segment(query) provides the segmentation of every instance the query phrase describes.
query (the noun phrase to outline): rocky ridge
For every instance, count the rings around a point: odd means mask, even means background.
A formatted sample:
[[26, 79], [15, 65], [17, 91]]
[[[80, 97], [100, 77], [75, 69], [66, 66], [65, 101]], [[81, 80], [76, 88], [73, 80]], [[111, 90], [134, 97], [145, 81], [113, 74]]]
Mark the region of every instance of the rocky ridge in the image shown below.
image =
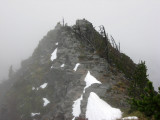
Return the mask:
[[[129, 105], [128, 105], [126, 100], [127, 96], [127, 89], [128, 81], [124, 74], [109, 64], [105, 58], [99, 56], [85, 38], [81, 38], [79, 35], [83, 33], [86, 37], [94, 40], [96, 36], [94, 35], [95, 30], [92, 24], [86, 20], [78, 20], [74, 26], [63, 26], [58, 23], [54, 30], [49, 31], [45, 37], [40, 41], [38, 46], [35, 50], [32, 56], [28, 59], [22, 62], [22, 67], [10, 80], [15, 82], [12, 82], [11, 87], [7, 93], [4, 98], [3, 105], [1, 105], [1, 111], [0, 118], [3, 120], [10, 120], [12, 117], [12, 120], [72, 120], [74, 117], [72, 113], [74, 101], [81, 97], [82, 93], [84, 98], [81, 101], [81, 112], [79, 117], [85, 118], [86, 114], [86, 109], [88, 98], [91, 92], [95, 93], [102, 99], [114, 107], [119, 108], [123, 111], [129, 109]], [[88, 71], [98, 80], [103, 84], [93, 84], [89, 87], [85, 89], [85, 93], [83, 93], [85, 87], [86, 83], [84, 80], [88, 72]], [[50, 102], [46, 107], [43, 107], [43, 98], [47, 98]], [[57, 49], [56, 55], [54, 61], [51, 57], [52, 53]], [[38, 87], [47, 82], [47, 86], [43, 89]], [[73, 70], [78, 62], [80, 64], [77, 68], [77, 70]], [[41, 113], [36, 115], [31, 115], [31, 113]], [[78, 30], [80, 29], [81, 33]]]

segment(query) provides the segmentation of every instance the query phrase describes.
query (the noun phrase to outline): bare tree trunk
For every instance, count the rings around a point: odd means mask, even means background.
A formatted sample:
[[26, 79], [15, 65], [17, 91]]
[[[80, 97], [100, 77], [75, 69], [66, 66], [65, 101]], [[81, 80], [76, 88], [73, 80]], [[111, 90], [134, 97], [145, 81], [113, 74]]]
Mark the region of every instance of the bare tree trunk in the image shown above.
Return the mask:
[[64, 17], [62, 21], [63, 23], [63, 28], [64, 26]]
[[119, 53], [120, 51], [120, 41], [119, 43]]
[[106, 32], [104, 26], [102, 26], [104, 25], [100, 26], [100, 32], [103, 37], [104, 37], [104, 41], [106, 45], [105, 51], [104, 52], [106, 53], [106, 57], [109, 63], [109, 50], [108, 46], [109, 40], [108, 39], [108, 35], [106, 35]]
[[116, 48], [117, 51], [118, 49], [118, 47], [113, 37], [111, 35], [111, 39], [114, 44]]

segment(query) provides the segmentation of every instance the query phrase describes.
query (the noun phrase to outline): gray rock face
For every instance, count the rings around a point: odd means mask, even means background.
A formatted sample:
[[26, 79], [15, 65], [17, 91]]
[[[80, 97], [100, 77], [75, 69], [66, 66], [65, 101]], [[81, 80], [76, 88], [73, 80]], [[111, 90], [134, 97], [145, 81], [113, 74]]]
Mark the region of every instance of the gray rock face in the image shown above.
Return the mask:
[[[125, 93], [115, 93], [116, 90], [113, 89], [120, 80], [118, 80], [124, 76], [121, 72], [116, 75], [110, 71], [108, 62], [103, 58], [102, 58], [92, 51], [90, 46], [77, 37], [73, 28], [76, 26], [71, 27], [58, 25], [55, 30], [50, 31], [40, 42], [38, 46], [33, 53], [32, 57], [22, 63], [21, 73], [23, 70], [22, 76], [26, 76], [27, 84], [37, 87], [45, 82], [49, 85], [43, 90], [35, 91], [35, 94], [40, 96], [41, 98], [44, 97], [48, 98], [50, 102], [47, 106], [47, 108], [41, 107], [37, 107], [26, 112], [36, 111], [37, 112], [41, 112], [41, 116], [29, 117], [28, 116], [28, 120], [70, 120], [73, 118], [72, 111], [72, 106], [75, 100], [76, 100], [83, 94], [83, 100], [81, 102], [81, 112], [80, 116], [85, 118], [85, 115], [88, 98], [90, 92], [94, 92], [98, 95], [103, 99], [110, 103], [110, 98], [114, 99], [116, 96], [120, 96], [111, 105], [119, 108], [124, 107], [128, 108], [128, 105], [124, 99], [121, 100], [121, 104], [113, 104], [115, 103], [119, 103], [120, 99], [125, 97]], [[93, 76], [103, 83], [101, 84], [94, 84], [87, 88], [84, 94], [83, 91], [86, 84], [84, 80], [86, 75], [89, 70]], [[80, 26], [81, 31], [85, 33], [88, 28], [90, 30], [88, 34], [91, 38], [95, 38], [92, 34], [92, 30], [93, 28], [92, 24], [85, 20], [77, 20], [76, 25]], [[52, 53], [57, 47], [57, 58], [51, 62], [50, 58]], [[81, 63], [76, 72], [73, 70], [77, 63]], [[59, 67], [63, 64], [65, 64], [64, 67]], [[27, 120], [25, 117], [20, 120]], [[42, 76], [35, 77], [37, 74]], [[35, 96], [31, 96], [36, 100]], [[21, 78], [19, 77], [17, 81]], [[58, 42], [58, 45], [55, 44]]]

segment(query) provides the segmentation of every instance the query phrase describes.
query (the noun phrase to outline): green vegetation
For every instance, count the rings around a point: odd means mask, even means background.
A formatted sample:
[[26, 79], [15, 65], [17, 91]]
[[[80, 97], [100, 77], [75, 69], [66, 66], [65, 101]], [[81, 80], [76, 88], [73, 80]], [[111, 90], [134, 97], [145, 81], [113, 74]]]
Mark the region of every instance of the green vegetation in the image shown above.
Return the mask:
[[146, 86], [148, 81], [149, 81], [147, 77], [148, 77], [147, 72], [147, 68], [145, 64], [145, 62], [140, 61], [142, 62], [138, 64], [135, 71], [134, 72], [133, 76], [133, 80], [131, 80], [129, 92], [129, 95], [133, 97], [134, 98], [140, 98], [141, 94], [144, 94], [145, 93], [144, 89]]
[[159, 93], [154, 91], [154, 86], [153, 88], [152, 82], [148, 81], [146, 88], [144, 89], [145, 93], [146, 94], [141, 95], [141, 98], [139, 99], [134, 99], [133, 97], [131, 105], [133, 106], [131, 107], [133, 107], [139, 111], [143, 113], [147, 116], [151, 118], [153, 117], [151, 116], [153, 116], [155, 120], [159, 120], [160, 116], [160, 87], [159, 89]]
[[109, 60], [110, 60], [109, 62], [113, 65], [115, 65], [118, 69], [119, 70], [123, 72], [127, 78], [131, 79], [133, 78], [133, 74], [135, 70], [136, 66], [134, 62], [126, 55], [123, 53], [121, 53], [110, 45], [109, 48], [110, 52], [109, 53]]
[[150, 119], [152, 119], [154, 117], [155, 120], [159, 120], [160, 116], [160, 87], [159, 89], [159, 93], [155, 91], [151, 81], [149, 81], [147, 77], [149, 75], [145, 74], [147, 73], [147, 69], [145, 63], [146, 62], [141, 62], [141, 63], [137, 65], [135, 72], [134, 71], [133, 79], [130, 84], [129, 94], [131, 98], [130, 102], [131, 106], [131, 110], [134, 111], [139, 111], [141, 112]]

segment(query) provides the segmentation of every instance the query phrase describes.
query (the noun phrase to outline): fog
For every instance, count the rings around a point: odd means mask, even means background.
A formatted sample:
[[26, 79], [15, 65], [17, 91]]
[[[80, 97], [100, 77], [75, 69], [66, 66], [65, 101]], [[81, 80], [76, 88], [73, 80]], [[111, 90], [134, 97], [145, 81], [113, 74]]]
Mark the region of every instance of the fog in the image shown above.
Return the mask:
[[160, 58], [159, 54], [160, 48], [160, 13], [159, 15], [160, 7], [160, 0], [13, 0], [0, 0], [0, 80], [7, 78], [9, 66], [12, 65], [16, 71], [20, 66], [20, 62], [24, 59], [28, 58], [32, 53], [35, 48], [38, 44], [38, 42], [49, 30], [53, 29], [57, 22], [62, 20], [63, 16], [68, 25], [73, 25], [76, 19], [80, 19], [85, 18], [93, 23], [93, 24], [97, 29], [99, 25], [104, 25], [106, 29], [106, 32], [110, 34], [114, 37], [116, 41], [121, 43], [121, 52], [123, 52], [130, 56], [136, 64], [141, 60], [145, 60], [148, 68], [149, 77], [151, 81], [153, 81], [155, 87], [160, 86], [160, 78], [159, 74], [160, 62], [159, 64]]

